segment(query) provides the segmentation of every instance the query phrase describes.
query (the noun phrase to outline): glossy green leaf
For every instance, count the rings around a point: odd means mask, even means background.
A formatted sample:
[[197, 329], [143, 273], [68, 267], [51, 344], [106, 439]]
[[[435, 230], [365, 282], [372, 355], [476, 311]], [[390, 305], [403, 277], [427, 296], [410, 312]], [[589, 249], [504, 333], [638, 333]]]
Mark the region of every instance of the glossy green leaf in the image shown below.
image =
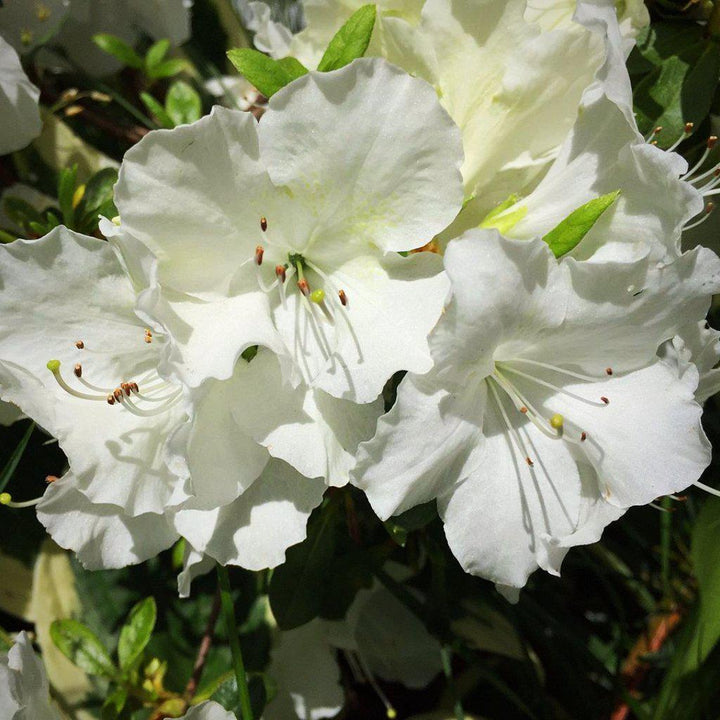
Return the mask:
[[118, 656], [121, 669], [126, 670], [132, 667], [142, 654], [150, 639], [156, 623], [157, 610], [155, 601], [153, 597], [148, 597], [136, 604], [131, 611], [120, 633], [118, 648]]
[[118, 37], [107, 33], [101, 33], [93, 36], [92, 40], [100, 49], [116, 58], [124, 65], [137, 69], [143, 68], [143, 60], [128, 44]]
[[150, 47], [146, 54], [144, 63], [146, 72], [151, 71], [160, 64], [165, 57], [170, 47], [170, 41], [166, 39], [159, 40]]
[[543, 239], [548, 245], [556, 257], [560, 257], [573, 250], [591, 229], [602, 215], [615, 201], [620, 194], [619, 190], [589, 201], [574, 211], [551, 231], [545, 235]]
[[58, 648], [70, 661], [90, 675], [99, 676], [110, 678], [117, 676], [117, 670], [110, 657], [109, 653], [92, 630], [78, 621], [71, 619], [55, 620], [51, 626], [50, 633], [53, 641]]
[[162, 79], [172, 77], [184, 71], [188, 68], [188, 63], [181, 58], [171, 58], [158, 63], [151, 68], [148, 68], [146, 72], [149, 77], [154, 80]]
[[174, 125], [173, 121], [162, 104], [157, 101], [153, 96], [146, 92], [142, 92], [139, 97], [150, 113], [152, 113], [161, 125], [165, 128], [173, 128]]
[[279, 61], [273, 59], [256, 50], [246, 48], [232, 49], [227, 53], [228, 57], [237, 70], [263, 94], [268, 98], [294, 80], [306, 73], [307, 69], [298, 61], [290, 58]]
[[376, 6], [371, 4], [359, 8], [340, 29], [331, 40], [318, 66], [317, 70], [325, 72], [336, 70], [345, 66], [354, 60], [364, 55], [370, 42], [376, 19]]
[[199, 95], [189, 84], [182, 81], [175, 81], [169, 88], [166, 99], [165, 106], [168, 115], [175, 126], [183, 124], [188, 124], [196, 121], [202, 116], [202, 103]]
[[0, 474], [0, 493], [4, 490], [14, 475], [18, 465], [24, 454], [31, 436], [35, 428], [35, 423], [31, 422], [28, 426], [23, 436]]

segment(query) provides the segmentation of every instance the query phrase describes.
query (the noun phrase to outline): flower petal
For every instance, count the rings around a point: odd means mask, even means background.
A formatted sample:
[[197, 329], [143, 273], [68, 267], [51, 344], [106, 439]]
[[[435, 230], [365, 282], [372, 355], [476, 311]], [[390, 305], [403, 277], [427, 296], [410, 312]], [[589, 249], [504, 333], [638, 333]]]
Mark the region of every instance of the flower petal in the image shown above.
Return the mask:
[[458, 130], [439, 104], [432, 87], [379, 59], [360, 59], [335, 72], [307, 74], [273, 96], [259, 129], [261, 153], [274, 184], [282, 186], [315, 217], [314, 236], [362, 245], [368, 242], [384, 250], [405, 251], [425, 245], [455, 217], [462, 204], [462, 185], [458, 169], [463, 157]]

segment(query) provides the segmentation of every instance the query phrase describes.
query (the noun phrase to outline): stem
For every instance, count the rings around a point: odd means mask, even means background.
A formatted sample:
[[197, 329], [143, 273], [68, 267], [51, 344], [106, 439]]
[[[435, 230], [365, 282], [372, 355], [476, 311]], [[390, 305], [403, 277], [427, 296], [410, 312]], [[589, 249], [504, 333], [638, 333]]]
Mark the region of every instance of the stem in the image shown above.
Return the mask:
[[218, 565], [217, 571], [222, 610], [225, 624], [231, 649], [241, 709], [242, 720], [254, 720], [250, 699], [248, 684], [240, 645], [228, 573], [226, 566]]
[[672, 502], [670, 498], [664, 497], [661, 502], [661, 506], [665, 511], [660, 514], [661, 526], [661, 574], [663, 591], [663, 595], [666, 600], [670, 599], [672, 594], [672, 590], [670, 574], [670, 561], [672, 530]]
[[221, 601], [220, 588], [218, 587], [204, 634], [199, 647], [192, 674], [185, 688], [184, 695], [188, 701], [192, 700], [197, 690], [204, 668], [205, 663], [213, 640], [215, 628], [220, 611]]
[[453, 709], [456, 720], [466, 720], [461, 701], [456, 690], [454, 678], [452, 672], [452, 652], [449, 646], [443, 645], [441, 649], [442, 666], [451, 695], [453, 699]]

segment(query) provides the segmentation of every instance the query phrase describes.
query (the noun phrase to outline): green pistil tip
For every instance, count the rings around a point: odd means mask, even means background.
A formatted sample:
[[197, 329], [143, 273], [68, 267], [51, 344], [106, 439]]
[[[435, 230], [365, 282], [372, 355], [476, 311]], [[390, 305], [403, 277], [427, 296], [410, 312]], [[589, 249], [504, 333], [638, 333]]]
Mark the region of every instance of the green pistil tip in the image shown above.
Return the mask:
[[0, 505], [9, 505], [12, 500], [12, 498], [10, 494], [6, 492], [2, 492], [4, 493], [0, 493]]
[[394, 720], [397, 718], [397, 714], [395, 710], [393, 708], [389, 708], [386, 712], [386, 715], [389, 720]]
[[550, 424], [553, 428], [558, 430], [563, 428], [564, 420], [563, 416], [560, 414], [554, 414], [550, 419]]
[[325, 291], [322, 289], [317, 289], [312, 291], [309, 297], [312, 302], [319, 304], [323, 302], [325, 298]]
[[47, 366], [48, 370], [50, 370], [54, 374], [60, 371], [61, 362], [56, 359], [48, 361]]

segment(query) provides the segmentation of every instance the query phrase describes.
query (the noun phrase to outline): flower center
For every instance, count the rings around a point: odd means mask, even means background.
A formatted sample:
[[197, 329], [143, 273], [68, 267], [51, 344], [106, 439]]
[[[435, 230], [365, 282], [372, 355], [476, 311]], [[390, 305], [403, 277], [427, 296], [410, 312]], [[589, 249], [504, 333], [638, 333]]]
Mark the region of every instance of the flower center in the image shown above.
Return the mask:
[[[607, 397], [601, 396], [597, 399], [589, 398], [568, 389], [547, 379], [548, 374], [554, 374], [571, 382], [577, 381], [597, 383], [599, 378], [586, 375], [551, 364], [523, 358], [515, 358], [510, 360], [496, 361], [494, 371], [487, 379], [490, 394], [494, 400], [516, 446], [521, 452], [528, 466], [533, 467], [534, 463], [520, 434], [508, 415], [505, 404], [508, 397], [515, 410], [519, 412], [547, 437], [554, 440], [563, 439], [574, 444], [580, 444], [586, 442], [589, 436], [587, 431], [560, 413], [543, 413], [528, 397], [528, 392], [520, 389], [518, 385], [520, 380], [569, 399], [574, 402], [600, 409], [606, 407], [610, 402]], [[609, 367], [604, 371], [607, 376], [613, 376], [613, 369]]]
[[[85, 376], [85, 371], [82, 363], [76, 363], [73, 368], [74, 379], [68, 380], [64, 377], [61, 369], [62, 365], [60, 360], [54, 359], [47, 362], [47, 367], [60, 387], [68, 394], [81, 400], [106, 402], [109, 406], [119, 406], [138, 417], [151, 417], [165, 413], [182, 401], [182, 389], [162, 379], [154, 369], [147, 372], [136, 379], [121, 380], [104, 386], [89, 381]], [[74, 342], [77, 349], [90, 354], [102, 352], [88, 347], [82, 339]], [[153, 337], [151, 330], [145, 329], [144, 342], [150, 344]]]

